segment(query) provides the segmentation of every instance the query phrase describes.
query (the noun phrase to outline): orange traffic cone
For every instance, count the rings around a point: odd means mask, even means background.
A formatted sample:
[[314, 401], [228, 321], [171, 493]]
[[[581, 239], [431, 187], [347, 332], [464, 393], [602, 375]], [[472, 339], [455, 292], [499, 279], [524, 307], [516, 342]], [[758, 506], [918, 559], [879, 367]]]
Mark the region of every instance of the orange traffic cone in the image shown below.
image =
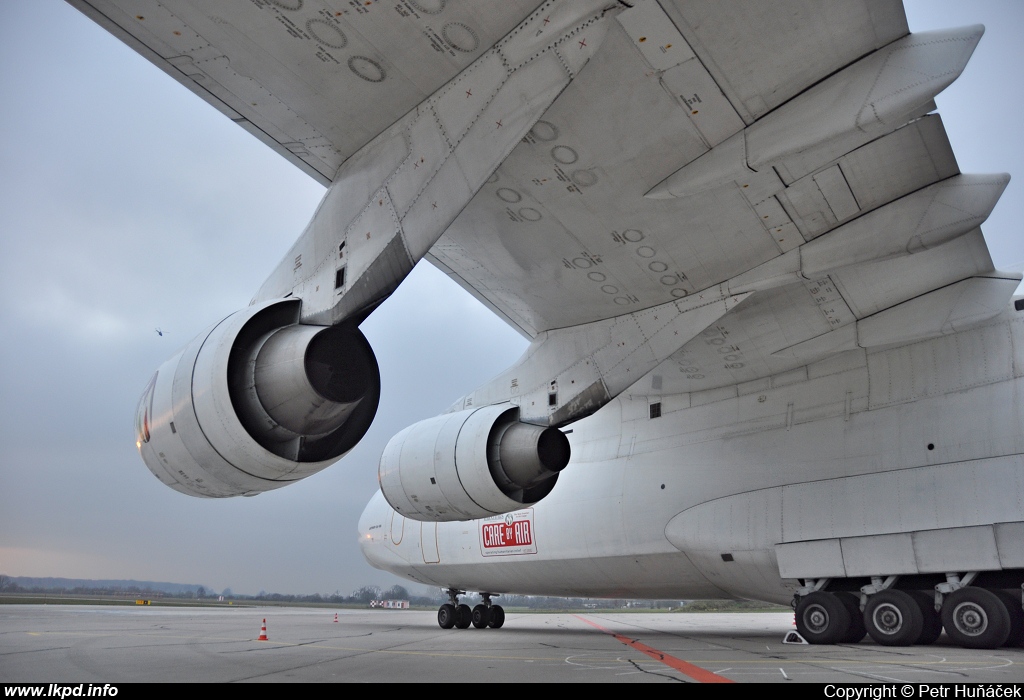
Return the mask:
[[334, 618], [334, 623], [338, 623], [338, 613], [335, 613]]
[[262, 622], [261, 631], [259, 637], [256, 639], [259, 641], [269, 641], [267, 634], [266, 623], [265, 617]]

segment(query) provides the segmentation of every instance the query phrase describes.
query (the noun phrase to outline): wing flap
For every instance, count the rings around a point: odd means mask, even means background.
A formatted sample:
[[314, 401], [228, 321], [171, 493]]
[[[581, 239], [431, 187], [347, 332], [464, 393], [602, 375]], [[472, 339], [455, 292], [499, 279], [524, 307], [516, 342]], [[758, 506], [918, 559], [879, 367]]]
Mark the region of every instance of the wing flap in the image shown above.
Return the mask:
[[861, 264], [812, 282], [793, 284], [756, 294], [673, 355], [657, 372], [663, 377], [661, 394], [706, 390], [780, 374], [847, 350], [903, 343], [951, 333], [984, 321], [1004, 310], [1022, 276], [994, 271], [980, 228], [940, 246], [916, 255]]
[[858, 344], [862, 347], [876, 347], [925, 339], [958, 332], [989, 319], [1004, 310], [1021, 280], [1020, 273], [1001, 276], [972, 277], [905, 302], [858, 322]]
[[909, 30], [901, 2], [888, 0], [869, 0], [865, 2], [802, 0], [747, 4], [742, 7], [743, 21], [737, 21], [736, 7], [713, 0], [672, 0], [662, 3], [663, 8], [747, 124], [751, 123], [827, 76], [865, 55], [907, 34]]

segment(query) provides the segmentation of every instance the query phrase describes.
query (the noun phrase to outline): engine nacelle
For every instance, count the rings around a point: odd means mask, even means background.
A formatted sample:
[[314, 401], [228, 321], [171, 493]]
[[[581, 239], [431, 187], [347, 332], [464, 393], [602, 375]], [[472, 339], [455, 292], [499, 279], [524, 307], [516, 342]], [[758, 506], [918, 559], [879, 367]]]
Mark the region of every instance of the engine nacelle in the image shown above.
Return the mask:
[[519, 422], [517, 407], [501, 404], [446, 414], [414, 424], [394, 436], [387, 445], [380, 460], [379, 477], [381, 491], [390, 505], [400, 514], [418, 521], [463, 521], [507, 513], [538, 502], [554, 489], [558, 474], [569, 462], [570, 444], [561, 430]]
[[137, 446], [148, 468], [165, 484], [186, 494], [204, 497], [251, 495], [280, 487], [320, 471], [348, 452], [364, 436], [377, 410], [380, 393], [379, 368], [369, 343], [355, 325], [313, 326], [299, 324], [299, 300], [286, 299], [262, 303], [236, 313], [206, 330], [160, 367], [145, 390], [136, 413]]

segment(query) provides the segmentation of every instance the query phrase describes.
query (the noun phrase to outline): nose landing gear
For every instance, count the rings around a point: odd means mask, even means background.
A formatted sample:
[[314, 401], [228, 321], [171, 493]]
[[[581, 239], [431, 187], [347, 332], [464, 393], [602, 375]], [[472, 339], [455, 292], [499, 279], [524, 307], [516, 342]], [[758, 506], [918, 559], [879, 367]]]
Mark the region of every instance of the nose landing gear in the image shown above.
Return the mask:
[[468, 605], [460, 604], [458, 597], [467, 593], [457, 589], [447, 589], [450, 601], [439, 608], [437, 620], [439, 625], [442, 629], [466, 629], [471, 625], [478, 629], [490, 627], [495, 629], [503, 627], [505, 619], [505, 613], [501, 606], [491, 604], [491, 593], [482, 593], [483, 602], [477, 605], [471, 610]]

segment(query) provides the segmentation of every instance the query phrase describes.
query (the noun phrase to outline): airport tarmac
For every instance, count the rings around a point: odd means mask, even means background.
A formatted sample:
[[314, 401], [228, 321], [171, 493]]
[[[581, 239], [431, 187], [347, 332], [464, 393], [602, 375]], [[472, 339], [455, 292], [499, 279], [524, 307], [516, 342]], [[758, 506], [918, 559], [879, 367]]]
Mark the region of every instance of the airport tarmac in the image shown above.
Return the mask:
[[[503, 629], [441, 630], [433, 612], [390, 610], [338, 610], [337, 624], [332, 609], [236, 607], [226, 608], [0, 605], [0, 682], [349, 682], [662, 682], [969, 683], [1024, 683], [1024, 649], [966, 650], [947, 643], [944, 635], [935, 645], [892, 649], [868, 641], [851, 645], [823, 646], [783, 645], [782, 638], [792, 628], [792, 613], [664, 613], [508, 614]], [[265, 617], [269, 641], [256, 641]]]

